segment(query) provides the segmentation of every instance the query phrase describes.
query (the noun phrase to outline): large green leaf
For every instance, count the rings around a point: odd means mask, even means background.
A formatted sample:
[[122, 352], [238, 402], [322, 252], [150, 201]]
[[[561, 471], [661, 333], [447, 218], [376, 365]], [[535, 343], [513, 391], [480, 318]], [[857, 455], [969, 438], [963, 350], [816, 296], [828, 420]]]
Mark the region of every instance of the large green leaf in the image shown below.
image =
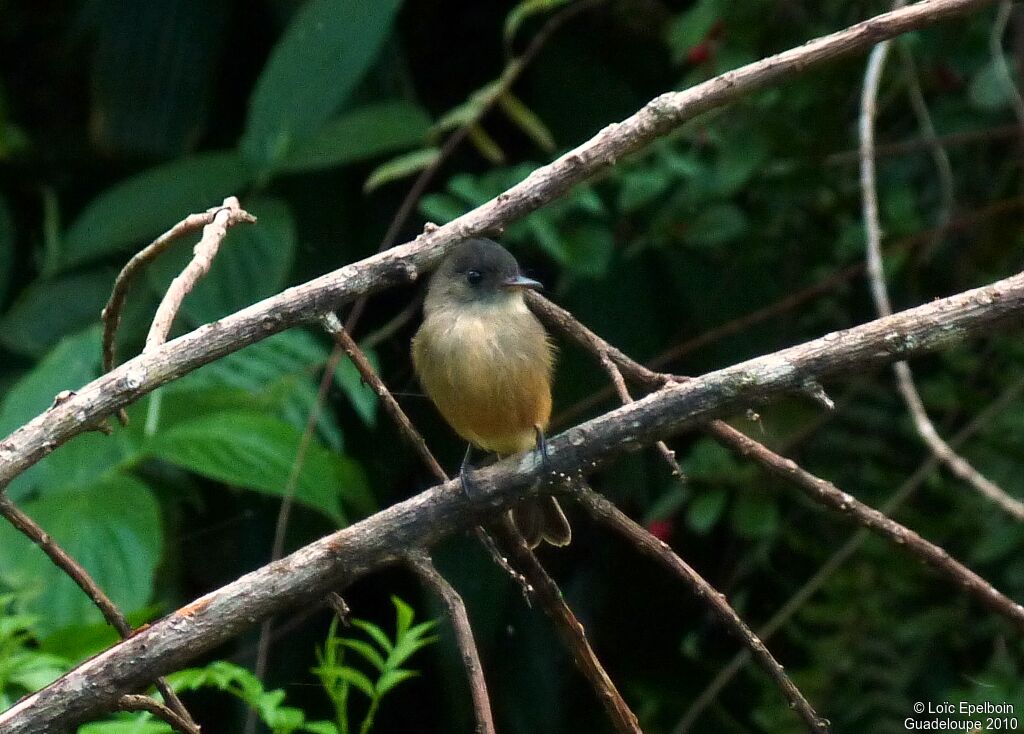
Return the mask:
[[258, 81], [251, 99], [247, 125], [241, 144], [245, 157], [261, 171], [268, 171], [287, 158], [289, 152], [316, 134], [344, 102], [372, 63], [389, 31], [401, 0], [380, 0], [357, 2], [346, 0], [309, 0], [297, 13], [273, 51]]
[[145, 171], [125, 180], [95, 198], [69, 227], [63, 239], [58, 265], [62, 270], [85, 261], [108, 255], [131, 245], [151, 240], [190, 213], [201, 211], [220, 204], [226, 196], [240, 193], [251, 177], [236, 151], [218, 151], [177, 160]]
[[[262, 414], [237, 412], [214, 414], [176, 425], [157, 435], [144, 449], [147, 453], [209, 478], [269, 494], [284, 495], [303, 431], [283, 421]], [[309, 445], [302, 470], [296, 484], [296, 500], [327, 515], [340, 524], [347, 522], [340, 501], [365, 513], [370, 507], [365, 477], [359, 465], [352, 460], [332, 452], [313, 440]]]
[[[71, 491], [24, 503], [23, 510], [32, 517], [74, 558], [85, 568], [99, 585], [123, 611], [130, 612], [144, 606], [152, 595], [154, 573], [162, 548], [162, 529], [158, 503], [146, 485], [127, 475], [117, 474]], [[27, 596], [30, 610], [38, 614], [41, 626], [47, 631], [100, 620], [101, 615], [86, 595], [31, 542], [4, 522], [0, 527], [0, 576], [4, 583]]]
[[73, 274], [36, 280], [23, 291], [0, 321], [0, 344], [13, 352], [30, 357], [40, 357], [65, 336], [100, 320], [101, 311], [107, 300], [116, 275], [115, 269], [104, 267]]
[[421, 143], [431, 123], [430, 119], [420, 106], [400, 100], [369, 105], [345, 112], [325, 125], [315, 136], [296, 145], [281, 165], [281, 171], [292, 172], [324, 169], [415, 146]]
[[55, 396], [63, 390], [78, 388], [98, 376], [100, 360], [100, 333], [98, 325], [74, 336], [65, 338], [38, 364], [11, 387], [0, 399], [0, 436], [5, 436], [13, 430], [45, 410], [52, 404]]
[[[278, 292], [284, 287], [294, 259], [296, 244], [296, 233], [294, 220], [286, 204], [278, 199], [258, 199], [249, 203], [247, 209], [257, 217], [257, 223], [239, 225], [230, 230], [209, 272], [186, 297], [181, 310], [194, 326], [210, 322], [241, 309]], [[155, 262], [147, 271], [147, 278], [157, 293], [164, 293], [173, 278], [177, 276], [191, 259], [194, 240], [184, 240]]]
[[[321, 368], [326, 363], [329, 353], [328, 347], [305, 330], [293, 329], [271, 337], [225, 357], [164, 388], [169, 391], [187, 393], [199, 387], [228, 387], [255, 393], [283, 397], [284, 419], [298, 427], [303, 427], [315, 402]], [[336, 383], [347, 396], [353, 408], [367, 426], [374, 425], [378, 401], [372, 389], [362, 383], [361, 376], [348, 359], [342, 359], [335, 376]], [[340, 450], [342, 437], [328, 410], [321, 410], [318, 425], [319, 434], [333, 448]], [[372, 365], [377, 366], [376, 352], [364, 350]], [[282, 389], [287, 395], [280, 396]]]

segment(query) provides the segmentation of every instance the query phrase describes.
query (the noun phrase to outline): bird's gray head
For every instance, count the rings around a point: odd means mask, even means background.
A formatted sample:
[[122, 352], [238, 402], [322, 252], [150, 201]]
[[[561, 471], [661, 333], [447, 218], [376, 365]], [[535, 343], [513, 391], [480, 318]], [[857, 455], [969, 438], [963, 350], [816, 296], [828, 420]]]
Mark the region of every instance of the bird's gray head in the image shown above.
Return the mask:
[[523, 277], [520, 273], [517, 261], [508, 251], [496, 242], [486, 239], [470, 239], [461, 243], [447, 255], [430, 281], [425, 307], [428, 313], [435, 309], [460, 305], [464, 306], [489, 304], [498, 305], [505, 302], [521, 299], [522, 289], [540, 290], [542, 286], [538, 281]]

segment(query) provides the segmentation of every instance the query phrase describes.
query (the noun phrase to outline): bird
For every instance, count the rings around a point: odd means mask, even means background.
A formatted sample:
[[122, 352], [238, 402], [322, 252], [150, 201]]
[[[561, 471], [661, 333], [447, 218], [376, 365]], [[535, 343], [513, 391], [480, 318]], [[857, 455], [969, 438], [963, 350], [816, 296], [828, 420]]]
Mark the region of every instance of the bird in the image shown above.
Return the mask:
[[[474, 237], [458, 244], [444, 259], [429, 281], [423, 308], [423, 321], [411, 343], [413, 366], [421, 386], [450, 427], [469, 444], [461, 473], [464, 490], [469, 492], [469, 460], [474, 447], [503, 457], [535, 448], [546, 458], [545, 434], [552, 408], [551, 384], [556, 352], [552, 340], [524, 300], [524, 290], [542, 290], [542, 283], [522, 275], [515, 257], [495, 241]], [[563, 547], [571, 542], [571, 528], [557, 500], [550, 496], [527, 499], [511, 510], [512, 519], [531, 549], [543, 542]]]

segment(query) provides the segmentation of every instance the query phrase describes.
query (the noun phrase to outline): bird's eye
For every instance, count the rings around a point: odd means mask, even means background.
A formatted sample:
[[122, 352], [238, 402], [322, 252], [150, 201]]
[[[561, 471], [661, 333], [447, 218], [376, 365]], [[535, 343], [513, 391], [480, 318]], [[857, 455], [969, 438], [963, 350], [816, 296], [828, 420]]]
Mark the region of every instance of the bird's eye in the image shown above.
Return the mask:
[[467, 281], [470, 285], [475, 286], [479, 284], [482, 280], [483, 276], [481, 272], [475, 270], [471, 270], [467, 272], [466, 277]]

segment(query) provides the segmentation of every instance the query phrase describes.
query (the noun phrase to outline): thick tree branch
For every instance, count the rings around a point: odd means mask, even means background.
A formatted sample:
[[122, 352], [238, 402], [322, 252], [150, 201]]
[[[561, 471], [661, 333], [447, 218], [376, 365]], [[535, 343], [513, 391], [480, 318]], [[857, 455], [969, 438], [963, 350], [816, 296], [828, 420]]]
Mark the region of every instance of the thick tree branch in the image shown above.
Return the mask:
[[[428, 547], [442, 538], [472, 526], [536, 491], [545, 471], [533, 452], [510, 458], [476, 472], [477, 497], [470, 501], [455, 480], [431, 489], [320, 540], [208, 594], [86, 662], [46, 688], [27, 697], [0, 716], [0, 730], [12, 734], [61, 729], [113, 707], [119, 695], [141, 688], [156, 677], [177, 668], [272, 614], [316, 601], [374, 570], [400, 561], [410, 547]], [[1024, 316], [1024, 273], [987, 286], [953, 296], [683, 382], [670, 384], [643, 398], [549, 439], [547, 467], [553, 472], [567, 474], [587, 470], [615, 454], [646, 445], [784, 392], [799, 390], [810, 379], [821, 381], [836, 374], [870, 369], [892, 361], [940, 349]]]
[[559, 197], [578, 184], [697, 115], [823, 63], [864, 50], [881, 40], [990, 5], [993, 0], [926, 0], [901, 10], [883, 14], [840, 31], [727, 73], [684, 91], [662, 94], [624, 122], [610, 125], [590, 140], [543, 167], [491, 201], [441, 227], [430, 230], [411, 242], [319, 277], [185, 335], [110, 372], [0, 442], [0, 488], [65, 441], [148, 392], [203, 365], [289, 327], [307, 322], [364, 294], [372, 293], [415, 280], [439, 261], [454, 244], [470, 236], [495, 230]]

